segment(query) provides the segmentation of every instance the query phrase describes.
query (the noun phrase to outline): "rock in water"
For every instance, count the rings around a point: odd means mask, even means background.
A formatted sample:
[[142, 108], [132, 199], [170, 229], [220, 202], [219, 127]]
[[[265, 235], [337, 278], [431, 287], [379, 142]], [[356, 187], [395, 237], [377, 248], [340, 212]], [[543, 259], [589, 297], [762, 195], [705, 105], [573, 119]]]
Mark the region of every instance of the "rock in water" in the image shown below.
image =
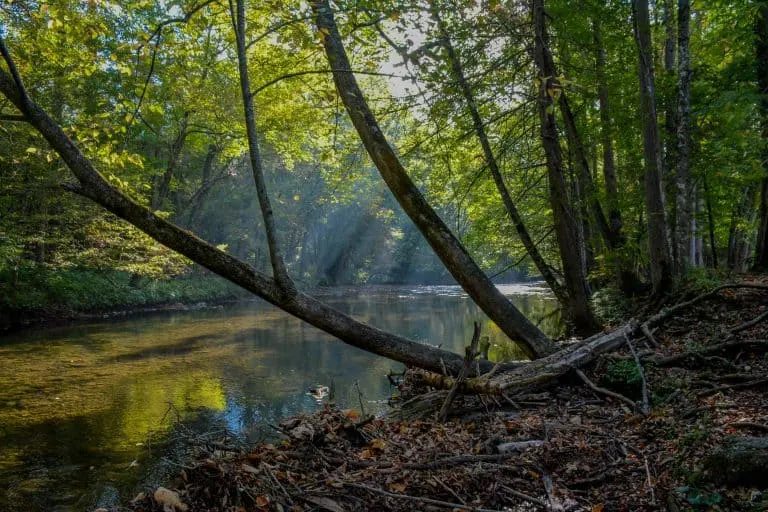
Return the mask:
[[712, 479], [719, 482], [735, 485], [751, 485], [760, 486], [768, 482], [768, 437], [728, 437], [723, 444], [706, 460], [705, 467]]

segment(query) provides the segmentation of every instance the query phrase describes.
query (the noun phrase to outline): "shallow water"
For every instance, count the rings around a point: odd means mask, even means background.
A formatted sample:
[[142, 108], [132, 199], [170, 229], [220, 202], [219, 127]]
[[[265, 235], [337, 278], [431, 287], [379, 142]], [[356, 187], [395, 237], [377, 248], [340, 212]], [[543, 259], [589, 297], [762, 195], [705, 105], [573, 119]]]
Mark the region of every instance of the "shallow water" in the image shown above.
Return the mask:
[[[219, 309], [158, 314], [56, 328], [30, 330], [0, 338], [0, 510], [88, 510], [130, 497], [143, 486], [163, 479], [175, 470], [173, 458], [185, 448], [174, 441], [180, 429], [219, 437], [225, 431], [252, 442], [270, 435], [268, 424], [302, 411], [312, 411], [323, 406], [306, 391], [315, 384], [331, 386], [340, 405], [381, 412], [392, 391], [385, 375], [400, 365], [346, 345], [262, 302], [248, 302]], [[338, 308], [377, 327], [460, 352], [471, 336], [473, 319], [483, 321], [483, 334], [492, 337], [491, 359], [520, 358], [520, 353], [457, 286], [385, 287], [325, 289], [323, 298]], [[531, 319], [544, 318], [541, 327], [551, 336], [561, 329], [554, 299], [538, 284], [499, 286]]]

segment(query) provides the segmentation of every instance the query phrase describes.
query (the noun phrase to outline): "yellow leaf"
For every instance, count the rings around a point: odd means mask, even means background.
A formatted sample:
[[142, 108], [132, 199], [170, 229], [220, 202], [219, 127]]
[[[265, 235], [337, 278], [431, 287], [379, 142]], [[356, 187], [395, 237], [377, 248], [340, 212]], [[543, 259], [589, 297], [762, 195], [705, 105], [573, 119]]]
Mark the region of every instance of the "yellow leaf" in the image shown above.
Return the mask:
[[399, 483], [391, 483], [389, 486], [390, 490], [394, 491], [395, 492], [403, 493], [406, 489], [407, 488], [407, 484], [401, 482]]
[[[351, 420], [356, 420], [359, 418], [359, 414], [354, 410], [352, 409], [348, 409], [343, 411], [344, 416], [348, 419]], [[295, 197], [295, 201], [299, 199], [296, 199], [299, 196], [295, 196]]]
[[385, 440], [379, 439], [375, 439], [371, 441], [370, 446], [372, 450], [382, 450], [385, 448], [386, 444]]
[[26, 149], [27, 154], [28, 153], [35, 153], [39, 150], [38, 149], [34, 147], [30, 147]]
[[110, 54], [109, 59], [114, 62], [118, 59], [117, 58], [115, 54]]

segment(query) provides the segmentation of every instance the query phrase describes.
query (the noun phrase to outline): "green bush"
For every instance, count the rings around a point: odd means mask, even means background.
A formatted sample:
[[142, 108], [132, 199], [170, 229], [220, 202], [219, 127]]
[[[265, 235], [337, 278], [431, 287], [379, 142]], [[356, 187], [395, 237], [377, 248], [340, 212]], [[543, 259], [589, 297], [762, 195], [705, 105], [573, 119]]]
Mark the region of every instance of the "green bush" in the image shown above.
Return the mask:
[[207, 301], [239, 298], [249, 295], [245, 291], [221, 278], [210, 274], [185, 276], [168, 279], [142, 278], [137, 282], [129, 272], [86, 269], [55, 269], [41, 265], [31, 266], [0, 269], [0, 310], [5, 316], [17, 313], [44, 313], [47, 309], [68, 310], [74, 312], [100, 311], [174, 303], [192, 304]]
[[605, 370], [600, 379], [600, 383], [602, 386], [624, 395], [632, 399], [639, 400], [642, 396], [642, 381], [640, 371], [634, 361], [623, 360], [612, 361], [607, 364]]

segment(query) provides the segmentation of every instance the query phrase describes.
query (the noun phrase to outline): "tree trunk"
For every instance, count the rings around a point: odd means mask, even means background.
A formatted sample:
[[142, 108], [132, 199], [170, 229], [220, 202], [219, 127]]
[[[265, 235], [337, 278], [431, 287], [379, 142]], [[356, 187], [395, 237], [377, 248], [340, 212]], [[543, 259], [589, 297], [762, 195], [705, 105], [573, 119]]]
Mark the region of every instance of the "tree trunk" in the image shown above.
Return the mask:
[[762, 162], [763, 177], [760, 188], [760, 222], [756, 244], [756, 250], [754, 266], [757, 269], [768, 269], [768, 168], [768, 109], [768, 2], [761, 1], [757, 18], [755, 22], [756, 42], [756, 68], [758, 85], [760, 97], [760, 116], [761, 136], [763, 141]]
[[215, 162], [220, 152], [220, 148], [213, 144], [209, 146], [203, 165], [201, 173], [201, 185], [190, 198], [183, 210], [175, 217], [178, 219], [186, 219], [185, 226], [194, 231], [197, 222], [201, 207], [214, 184], [218, 181], [214, 179], [212, 175]]
[[608, 214], [612, 232], [621, 233], [622, 223], [618, 200], [617, 182], [613, 144], [612, 123], [609, 104], [608, 89], [605, 74], [606, 53], [603, 45], [599, 19], [595, 19], [593, 23], [594, 37], [597, 49], [596, 64], [598, 87], [599, 110], [601, 125], [601, 136], [603, 151], [603, 173], [605, 184], [608, 208]]
[[716, 243], [714, 218], [710, 190], [705, 177], [703, 180], [703, 185], [705, 196], [705, 201], [707, 212], [708, 224], [709, 230], [710, 248], [712, 256], [712, 267], [717, 269], [719, 265]]
[[504, 182], [498, 163], [490, 144], [483, 121], [479, 113], [472, 90], [465, 77], [461, 63], [456, 53], [437, 9], [433, 5], [432, 12], [440, 31], [441, 42], [447, 54], [454, 78], [462, 93], [473, 121], [474, 130], [482, 148], [486, 163], [490, 171], [505, 208], [515, 229], [529, 256], [544, 279], [557, 298], [561, 305], [566, 306], [569, 300], [565, 289], [558, 281], [533, 241]]
[[448, 270], [479, 307], [511, 338], [520, 341], [525, 351], [533, 357], [545, 355], [555, 349], [554, 343], [550, 340], [502, 295], [428, 203], [407, 174], [396, 154], [389, 144], [370, 109], [354, 76], [331, 10], [327, 0], [317, 0], [312, 3], [317, 24], [338, 92], [365, 147], [385, 182], [403, 209], [418, 228]]
[[739, 271], [745, 270], [745, 263], [749, 255], [749, 241], [747, 238], [748, 227], [754, 222], [755, 214], [755, 207], [754, 209], [756, 187], [753, 184], [744, 188], [741, 199], [737, 204], [732, 213], [731, 221], [729, 230], [728, 253], [727, 264], [729, 269]]
[[[624, 243], [621, 233], [612, 230], [605, 216], [594, 186], [586, 152], [576, 125], [575, 120], [564, 90], [559, 97], [558, 102], [565, 126], [569, 146], [573, 152], [578, 170], [578, 179], [581, 185], [580, 189], [582, 197], [597, 226], [601, 236], [609, 249], [615, 249], [621, 247]], [[548, 66], [551, 70], [556, 71], [551, 55], [547, 50], [544, 55], [550, 62]]]
[[238, 63], [250, 158], [259, 203], [264, 223], [272, 270], [275, 280], [282, 291], [289, 295], [296, 293], [295, 285], [288, 274], [280, 248], [272, 209], [265, 182], [263, 165], [260, 152], [255, 117], [255, 111], [248, 72], [247, 58], [245, 10], [244, 0], [236, 0], [236, 4], [231, 12], [233, 25], [235, 29]]
[[[358, 321], [309, 296], [299, 292], [291, 297], [282, 292], [275, 280], [257, 271], [251, 266], [156, 215], [115, 188], [100, 174], [55, 121], [25, 94], [19, 77], [13, 78], [0, 67], [0, 92], [24, 114], [27, 120], [48, 142], [79, 181], [79, 185], [70, 185], [66, 188], [93, 200], [115, 215], [127, 221], [160, 243], [249, 291], [287, 312], [355, 347], [410, 365], [436, 372], [442, 372], [443, 363], [448, 373], [457, 374], [465, 359], [460, 355], [383, 331]], [[489, 361], [478, 361], [480, 371], [490, 371], [493, 366]], [[6, 52], [0, 37], [0, 50]], [[549, 347], [556, 348], [554, 343], [548, 340]]]
[[[678, 143], [678, 125], [677, 94], [667, 94], [665, 99], [664, 126], [664, 154], [662, 176], [662, 181], [666, 197], [670, 204], [668, 210], [670, 214], [671, 254], [672, 264], [678, 263], [677, 232], [674, 228], [677, 217], [677, 204], [676, 155]], [[663, 0], [662, 13], [665, 38], [663, 52], [663, 68], [669, 84], [675, 83], [675, 64], [677, 33], [675, 22], [675, 9], [673, 0]]]
[[677, 157], [677, 166], [675, 178], [676, 187], [675, 232], [676, 252], [677, 256], [676, 261], [678, 272], [682, 272], [691, 264], [687, 250], [692, 234], [690, 230], [691, 208], [690, 158], [691, 150], [691, 75], [689, 46], [690, 32], [690, 0], [679, 0], [678, 23], [679, 45], [678, 70], [679, 82], [678, 111], [678, 121], [677, 136], [678, 140]]
[[171, 182], [175, 174], [187, 136], [189, 112], [184, 113], [177, 136], [170, 148], [166, 169], [162, 175], [158, 177], [153, 188], [153, 192], [151, 202], [151, 207], [153, 211], [161, 209], [165, 200], [169, 196]]
[[650, 24], [647, 0], [633, 0], [633, 16], [635, 36], [638, 48], [641, 107], [641, 114], [643, 130], [645, 169], [645, 199], [647, 214], [650, 271], [654, 294], [664, 293], [671, 283], [672, 271], [666, 221], [666, 217], [661, 175], [662, 166], [661, 149], [656, 113], [655, 89]]
[[532, 0], [532, 10], [535, 32], [535, 43], [534, 56], [539, 72], [539, 91], [538, 95], [541, 139], [546, 157], [549, 182], [550, 198], [565, 282], [569, 298], [569, 318], [573, 319], [577, 331], [584, 333], [594, 332], [598, 328], [598, 324], [589, 306], [589, 290], [582, 261], [578, 233], [577, 219], [568, 198], [568, 189], [566, 183], [561, 151], [558, 140], [553, 98], [562, 92], [562, 87], [556, 79], [551, 60], [547, 58], [547, 37], [545, 27], [545, 16], [543, 0]]

